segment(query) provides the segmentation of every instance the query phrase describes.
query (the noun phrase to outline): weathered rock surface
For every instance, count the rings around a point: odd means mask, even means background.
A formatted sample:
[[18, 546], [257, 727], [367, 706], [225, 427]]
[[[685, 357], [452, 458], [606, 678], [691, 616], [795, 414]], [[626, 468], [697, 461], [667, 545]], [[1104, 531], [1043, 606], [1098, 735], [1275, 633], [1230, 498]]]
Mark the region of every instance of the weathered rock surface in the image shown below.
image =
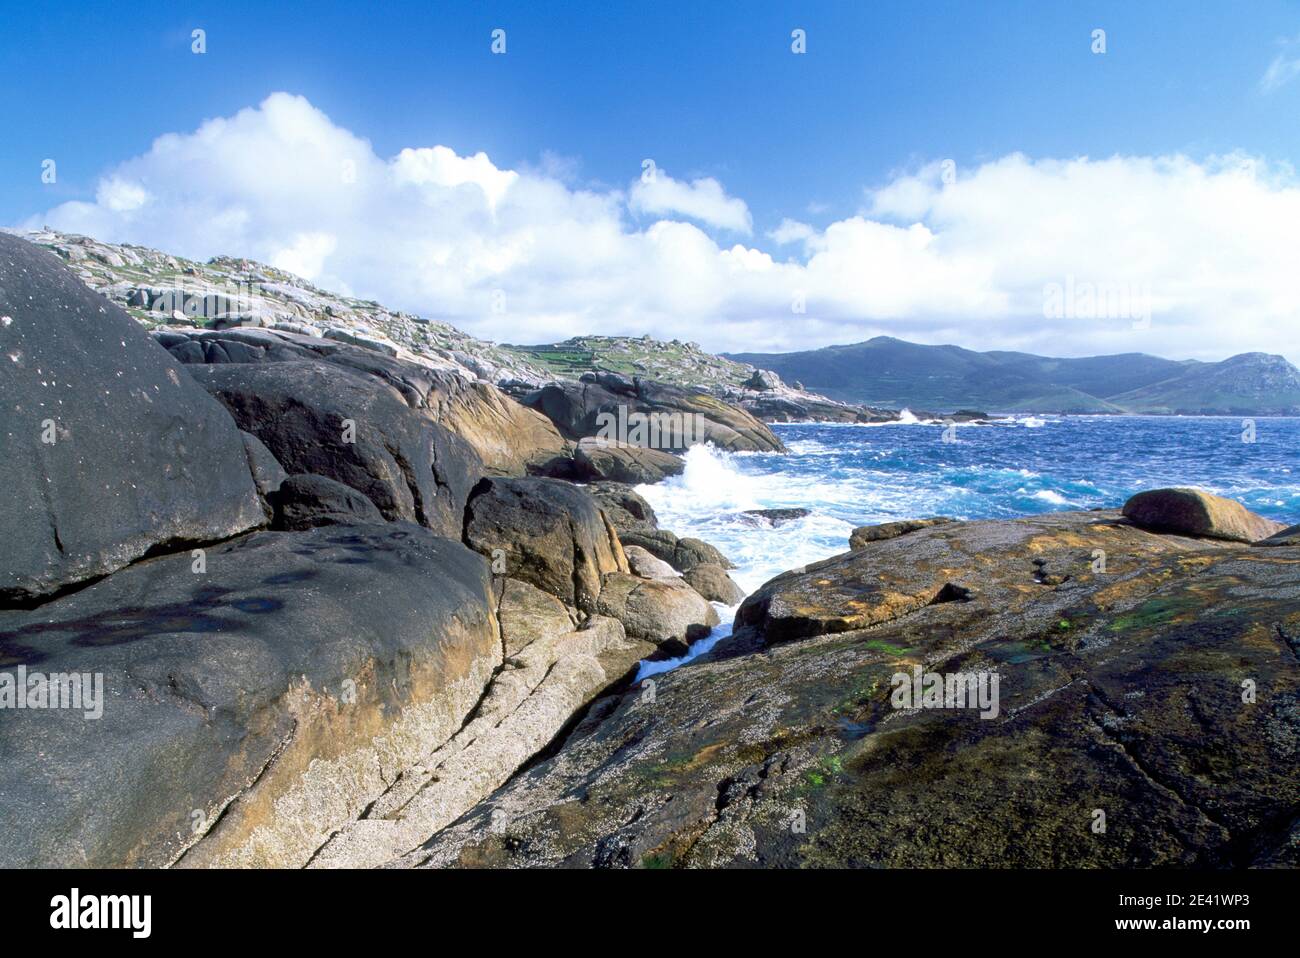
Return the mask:
[[497, 613], [502, 635], [504, 652], [508, 657], [534, 641], [551, 638], [574, 630], [577, 626], [573, 617], [561, 601], [527, 582], [517, 579], [505, 578], [498, 581], [499, 599]]
[[597, 482], [583, 487], [596, 500], [621, 537], [625, 532], [653, 530], [657, 528], [657, 518], [653, 509], [645, 499], [627, 484], [609, 482]]
[[303, 361], [188, 366], [191, 375], [228, 408], [240, 428], [259, 437], [287, 472], [325, 475], [355, 489], [374, 502], [386, 519], [413, 521], [447, 537], [460, 539], [464, 505], [470, 489], [483, 472], [482, 464], [471, 448], [455, 434], [412, 410], [394, 389], [372, 377], [320, 362]]
[[249, 466], [264, 512], [268, 519], [272, 517], [274, 510], [268, 498], [279, 489], [287, 474], [267, 447], [255, 436], [240, 429], [240, 436], [243, 443]]
[[[1300, 548], [1261, 548], [1146, 532], [1108, 511], [993, 522], [948, 523], [879, 542], [772, 581], [742, 606], [738, 642], [659, 677], [651, 699], [635, 689], [598, 701], [560, 749], [403, 859], [404, 864], [430, 866], [701, 866], [1088, 867], [1297, 865], [1293, 828], [1300, 802], [1300, 639]], [[998, 673], [997, 716], [981, 720], [978, 709], [894, 708], [892, 676], [918, 668], [946, 674]], [[1098, 809], [1105, 813], [1105, 833], [1093, 831]]]
[[667, 562], [671, 565], [678, 541], [676, 534], [668, 530], [653, 528], [648, 529], [632, 527], [619, 530], [620, 540], [625, 548], [634, 545]]
[[596, 612], [620, 620], [630, 637], [654, 643], [670, 654], [683, 654], [691, 642], [707, 636], [720, 619], [716, 611], [703, 597], [680, 578], [664, 579], [648, 579], [623, 573], [611, 573], [605, 577], [596, 608]]
[[1295, 546], [1300, 545], [1300, 523], [1283, 529], [1266, 538], [1253, 543], [1258, 546]]
[[451, 372], [425, 368], [415, 364], [349, 352], [332, 356], [334, 362], [356, 366], [400, 384], [402, 393], [413, 408], [425, 411], [431, 418], [465, 440], [481, 458], [488, 473], [507, 476], [524, 476], [556, 456], [568, 454], [569, 446], [546, 417], [514, 400], [489, 383], [472, 381]]
[[419, 361], [454, 372], [469, 380], [516, 381], [540, 385], [550, 377], [513, 351], [473, 337], [444, 322], [385, 308], [382, 304], [322, 290], [290, 272], [244, 258], [219, 256], [202, 263], [137, 245], [107, 243], [84, 236], [39, 229], [22, 235], [56, 253], [95, 291], [128, 310], [146, 328], [174, 322], [236, 328], [232, 331], [267, 329], [314, 337], [326, 344], [351, 340], [383, 353], [414, 354]]
[[902, 520], [858, 527], [851, 533], [849, 543], [850, 549], [855, 550], [867, 547], [871, 543], [893, 538], [912, 532], [953, 521], [950, 517], [930, 517], [932, 518]]
[[624, 550], [632, 573], [643, 578], [675, 578], [679, 575], [668, 563], [656, 557], [640, 546], [628, 545]]
[[154, 334], [179, 360], [187, 363], [321, 361], [373, 377], [395, 388], [409, 406], [458, 435], [474, 449], [490, 474], [522, 476], [555, 457], [569, 455], [569, 445], [545, 416], [519, 403], [490, 384], [473, 380], [453, 370], [436, 367], [414, 355], [396, 356], [341, 341], [263, 329], [241, 328], [187, 332], [169, 329]]
[[[640, 378], [628, 382], [625, 378], [584, 374], [582, 382], [554, 382], [526, 396], [523, 402], [547, 415], [563, 436], [575, 441], [600, 434], [602, 426], [615, 425], [618, 434], [604, 436], [669, 452], [683, 452], [691, 445], [708, 442], [729, 450], [784, 451], [783, 443], [763, 424], [748, 413], [705, 392], [689, 390]], [[653, 423], [656, 439], [639, 438], [635, 430], [639, 420], [648, 432]]]
[[698, 565], [707, 564], [717, 565], [725, 569], [736, 568], [716, 547], [695, 537], [680, 537], [676, 542], [670, 562], [675, 568], [684, 573], [691, 571]]
[[385, 519], [372, 501], [352, 488], [327, 477], [313, 474], [296, 474], [285, 479], [270, 499], [274, 510], [273, 528], [288, 531], [302, 531], [313, 527], [357, 523], [381, 523]]
[[709, 563], [702, 563], [694, 566], [683, 574], [683, 579], [706, 599], [723, 603], [728, 606], [738, 605], [745, 597], [745, 591], [728, 576], [726, 572], [720, 565]]
[[1283, 525], [1253, 513], [1236, 501], [1191, 488], [1167, 488], [1146, 491], [1132, 496], [1123, 507], [1123, 515], [1137, 525], [1152, 530], [1250, 543], [1266, 538], [1283, 530]]
[[610, 481], [634, 484], [650, 484], [683, 473], [686, 465], [680, 457], [660, 450], [607, 441], [588, 436], [577, 443], [573, 458], [580, 478], [590, 481]]
[[636, 545], [668, 563], [679, 572], [686, 572], [700, 564], [714, 564], [726, 569], [736, 568], [720, 551], [708, 543], [693, 537], [678, 537], [670, 531], [658, 529], [644, 530], [629, 529], [620, 533], [620, 539], [626, 545]]
[[457, 732], [502, 659], [487, 562], [463, 546], [406, 523], [314, 529], [304, 533], [258, 532], [206, 549], [206, 571], [196, 575], [189, 552], [146, 560], [30, 612], [0, 612], [0, 667], [13, 674], [19, 666], [45, 673], [103, 673], [103, 718], [87, 720], [77, 709], [5, 710], [0, 728], [0, 863], [5, 866], [162, 866], [179, 859], [182, 865], [298, 866], [305, 864], [335, 829], [361, 814], [403, 769]]
[[745, 388], [760, 391], [772, 391], [780, 389], [784, 385], [778, 374], [769, 370], [756, 369], [751, 377], [741, 385]]
[[240, 435], [229, 415], [186, 376], [183, 370], [124, 312], [89, 290], [50, 253], [14, 236], [0, 233], [0, 348], [3, 352], [0, 403], [5, 425], [0, 431], [0, 480], [7, 502], [0, 515], [0, 606], [36, 602], [66, 587], [116, 570], [163, 544], [203, 543], [230, 537], [265, 522]]
[[593, 615], [580, 630], [539, 638], [507, 658], [502, 672], [495, 678], [471, 720], [452, 739], [406, 770], [360, 819], [339, 830], [312, 861], [314, 867], [358, 867], [383, 865], [416, 847], [428, 834], [450, 823], [508, 780], [511, 774], [550, 742], [569, 720], [599, 692], [628, 673], [654, 646], [627, 639], [618, 621]]
[[559, 480], [543, 478], [487, 478], [474, 489], [465, 511], [464, 541], [476, 551], [503, 565], [504, 574], [531, 584], [584, 612], [594, 612], [604, 574], [629, 571], [618, 535], [595, 502], [583, 489]]

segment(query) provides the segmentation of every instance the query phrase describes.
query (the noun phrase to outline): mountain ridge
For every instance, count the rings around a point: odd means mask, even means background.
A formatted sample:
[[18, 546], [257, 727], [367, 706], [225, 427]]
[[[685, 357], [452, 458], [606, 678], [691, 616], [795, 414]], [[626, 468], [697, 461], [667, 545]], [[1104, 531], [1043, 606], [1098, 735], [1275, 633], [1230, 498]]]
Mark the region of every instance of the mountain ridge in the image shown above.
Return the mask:
[[922, 345], [884, 335], [858, 343], [790, 353], [722, 353], [724, 358], [765, 368], [839, 401], [884, 406], [975, 407], [1010, 413], [1197, 415], [1300, 415], [1300, 371], [1282, 356], [1257, 352], [1240, 353], [1217, 362], [1166, 359], [1142, 353], [1066, 358], [1000, 350], [980, 352], [953, 345]]

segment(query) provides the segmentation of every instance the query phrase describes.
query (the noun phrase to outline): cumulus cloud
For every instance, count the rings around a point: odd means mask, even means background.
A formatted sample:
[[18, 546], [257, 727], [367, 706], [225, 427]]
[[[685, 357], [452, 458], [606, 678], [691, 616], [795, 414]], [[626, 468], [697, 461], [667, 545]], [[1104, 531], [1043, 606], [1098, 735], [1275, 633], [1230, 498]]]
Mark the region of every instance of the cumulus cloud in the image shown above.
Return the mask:
[[455, 187], [471, 184], [481, 191], [490, 209], [494, 210], [509, 188], [518, 178], [517, 172], [498, 170], [482, 151], [470, 157], [461, 157], [444, 145], [431, 148], [403, 149], [392, 163], [393, 178], [399, 184], [428, 184], [441, 187]]
[[728, 196], [718, 181], [712, 178], [700, 178], [687, 183], [673, 179], [663, 171], [650, 166], [631, 189], [629, 206], [635, 211], [659, 215], [677, 214], [720, 228], [748, 234], [752, 231], [752, 220], [747, 205], [741, 200]]
[[99, 183], [96, 195], [96, 203], [113, 212], [124, 212], [137, 209], [149, 201], [149, 195], [139, 183], [125, 181], [115, 176], [111, 176], [104, 179]]
[[[865, 192], [860, 212], [819, 228], [788, 218], [765, 234], [788, 258], [780, 261], [752, 242], [722, 242], [753, 231], [749, 208], [714, 180], [676, 181], [662, 172], [625, 190], [576, 186], [571, 163], [507, 170], [482, 153], [466, 157], [443, 145], [414, 145], [387, 159], [296, 95], [275, 94], [253, 108], [157, 139], [148, 152], [105, 172], [93, 201], [67, 202], [23, 224], [83, 232], [109, 241], [141, 243], [200, 260], [218, 254], [247, 256], [290, 269], [321, 285], [450, 321], [477, 335], [510, 342], [543, 342], [581, 333], [630, 334], [694, 340], [718, 351], [802, 349], [889, 334], [920, 341], [1074, 355], [1142, 350], [1172, 357], [1217, 358], [1252, 349], [1300, 357], [1300, 273], [1293, 265], [1300, 238], [1300, 192], [1291, 168], [1240, 155], [1194, 159], [1183, 156], [1035, 159], [1015, 153], [965, 170], [937, 162], [901, 172]], [[1095, 306], [1109, 289], [1149, 305], [1149, 322]], [[1050, 311], [1048, 290], [1104, 293]]]

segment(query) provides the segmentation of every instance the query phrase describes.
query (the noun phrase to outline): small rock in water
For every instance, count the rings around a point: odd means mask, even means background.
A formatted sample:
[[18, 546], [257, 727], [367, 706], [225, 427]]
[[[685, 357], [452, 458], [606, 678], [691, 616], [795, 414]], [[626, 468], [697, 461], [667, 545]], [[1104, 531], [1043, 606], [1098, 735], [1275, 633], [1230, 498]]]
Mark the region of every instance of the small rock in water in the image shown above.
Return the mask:
[[746, 510], [741, 513], [742, 516], [749, 517], [760, 522], [765, 521], [775, 526], [806, 517], [811, 514], [811, 510], [804, 508], [777, 508], [775, 509], [760, 509]]

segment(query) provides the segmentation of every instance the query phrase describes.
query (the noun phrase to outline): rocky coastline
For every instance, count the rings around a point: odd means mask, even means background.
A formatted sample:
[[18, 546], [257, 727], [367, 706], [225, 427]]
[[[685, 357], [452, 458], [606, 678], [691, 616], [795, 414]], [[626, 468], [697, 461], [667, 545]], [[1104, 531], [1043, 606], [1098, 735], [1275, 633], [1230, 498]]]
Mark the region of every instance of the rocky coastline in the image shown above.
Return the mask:
[[[633, 485], [672, 476], [692, 443], [766, 453], [785, 449], [764, 422], [812, 416], [849, 423], [892, 414], [831, 403], [773, 378], [703, 390], [605, 371], [559, 381], [414, 350], [392, 338], [321, 331], [293, 320], [145, 327], [88, 286], [53, 252], [0, 233], [0, 404], [7, 412], [0, 469], [16, 505], [4, 513], [0, 592], [0, 673], [24, 676], [23, 705], [0, 713], [0, 864], [25, 867], [942, 866], [1296, 866], [1300, 857], [1300, 550], [1296, 533], [1198, 490], [1153, 490], [1123, 509], [972, 523], [933, 517], [856, 530], [844, 554], [780, 575], [746, 598], [716, 547], [662, 528]], [[890, 679], [912, 671], [999, 675], [997, 714], [895, 706]], [[640, 660], [678, 655], [720, 622], [716, 605], [738, 606], [733, 634], [691, 664], [634, 684]], [[102, 676], [102, 715], [60, 706], [48, 676]], [[650, 448], [606, 429], [636, 421], [690, 428], [689, 441]]]
[[[6, 557], [0, 574], [0, 694], [0, 818], [6, 866], [161, 866], [381, 864], [409, 850], [490, 793], [554, 738], [593, 697], [627, 680], [643, 658], [676, 654], [720, 621], [704, 592], [737, 597], [716, 549], [657, 528], [652, 510], [627, 486], [604, 481], [604, 472], [642, 482], [646, 455], [675, 456], [613, 442], [586, 449], [579, 420], [605, 402], [637, 413], [699, 416], [705, 439], [737, 448], [781, 448], [769, 429], [743, 412], [693, 392], [647, 383], [576, 400], [553, 418], [483, 382], [401, 350], [266, 327], [145, 329], [88, 288], [50, 253], [7, 234], [0, 237], [0, 309], [8, 363], [0, 390], [9, 421], [2, 466], [20, 507], [5, 512]], [[93, 721], [69, 705], [70, 676], [95, 675], [104, 693]], [[619, 527], [646, 545], [624, 549]], [[581, 474], [590, 485], [550, 477], [551, 473]]]

